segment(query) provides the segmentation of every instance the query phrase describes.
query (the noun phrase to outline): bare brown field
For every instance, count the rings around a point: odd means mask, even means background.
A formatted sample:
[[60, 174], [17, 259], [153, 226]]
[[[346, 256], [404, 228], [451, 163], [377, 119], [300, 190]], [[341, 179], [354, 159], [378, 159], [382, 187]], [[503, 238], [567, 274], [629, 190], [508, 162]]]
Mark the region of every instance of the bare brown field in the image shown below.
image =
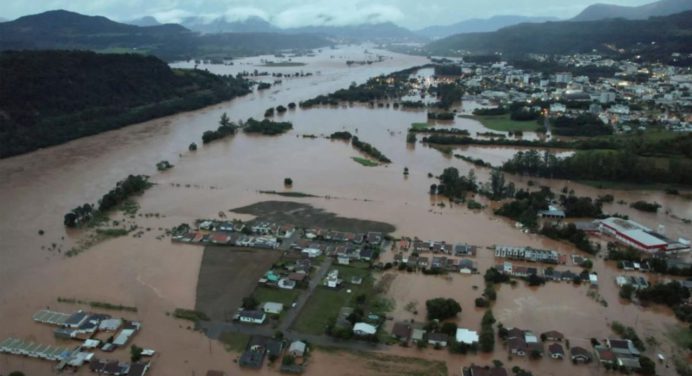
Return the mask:
[[286, 201], [265, 201], [232, 210], [237, 213], [256, 215], [261, 220], [265, 220], [280, 223], [291, 223], [298, 226], [305, 227], [317, 227], [326, 228], [334, 230], [358, 232], [377, 231], [387, 233], [393, 232], [396, 228], [392, 225], [387, 223], [375, 221], [341, 217], [333, 213], [302, 203]]

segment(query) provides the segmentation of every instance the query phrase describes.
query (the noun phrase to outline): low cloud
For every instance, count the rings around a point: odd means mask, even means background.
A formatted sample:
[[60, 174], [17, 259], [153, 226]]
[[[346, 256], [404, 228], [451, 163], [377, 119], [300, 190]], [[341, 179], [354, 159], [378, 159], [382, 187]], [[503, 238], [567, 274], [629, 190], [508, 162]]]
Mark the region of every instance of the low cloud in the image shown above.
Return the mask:
[[382, 5], [373, 5], [359, 6], [359, 4], [344, 4], [338, 7], [314, 5], [307, 5], [294, 7], [280, 12], [270, 19], [277, 25], [284, 28], [306, 26], [340, 26], [367, 23], [395, 22], [403, 18], [403, 14], [397, 7]]
[[238, 21], [243, 21], [249, 18], [258, 17], [268, 21], [269, 15], [263, 10], [258, 8], [252, 7], [233, 7], [226, 10], [224, 14], [224, 18], [229, 22]]

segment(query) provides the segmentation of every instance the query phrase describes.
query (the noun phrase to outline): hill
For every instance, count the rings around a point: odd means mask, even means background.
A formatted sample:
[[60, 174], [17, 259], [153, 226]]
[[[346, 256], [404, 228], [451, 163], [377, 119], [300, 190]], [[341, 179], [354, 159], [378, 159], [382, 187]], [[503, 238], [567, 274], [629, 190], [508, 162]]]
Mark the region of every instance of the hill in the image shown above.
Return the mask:
[[430, 26], [417, 31], [415, 33], [422, 36], [433, 39], [443, 38], [454, 34], [480, 32], [489, 32], [498, 30], [504, 27], [530, 22], [535, 23], [558, 20], [556, 18], [546, 17], [537, 17], [506, 15], [501, 15], [483, 19], [476, 18], [466, 20], [449, 25], [440, 25]]
[[132, 20], [124, 23], [136, 26], [144, 27], [161, 25], [161, 23], [155, 18], [151, 16], [147, 16], [139, 18]]
[[692, 10], [692, 1], [688, 0], [662, 0], [640, 6], [623, 6], [608, 4], [595, 4], [590, 6], [585, 9], [578, 15], [571, 20], [573, 21], [591, 21], [612, 18], [621, 18], [633, 20], [646, 19], [657, 16], [665, 16]]
[[459, 34], [430, 43], [425, 47], [426, 53], [438, 55], [456, 55], [464, 53], [481, 54], [490, 54], [498, 52], [510, 55], [521, 55], [529, 53], [554, 54], [565, 54], [590, 52], [594, 50], [604, 54], [629, 56], [638, 54], [646, 58], [668, 57], [673, 52], [692, 53], [692, 11], [669, 16], [652, 18], [648, 20], [634, 20], [610, 19], [597, 21], [579, 22], [566, 21], [516, 25], [488, 33]]
[[164, 62], [155, 57], [132, 54], [99, 54], [87, 51], [7, 51], [0, 54], [0, 114], [0, 157], [11, 156], [158, 117], [199, 108], [249, 93], [248, 84], [245, 80], [218, 76], [200, 70], [173, 70]]
[[196, 57], [219, 56], [224, 53], [224, 57], [246, 56], [274, 52], [278, 49], [301, 49], [323, 47], [331, 44], [328, 40], [313, 35], [293, 36], [266, 33], [234, 34], [228, 34], [221, 38], [208, 38], [204, 35], [200, 35], [178, 24], [166, 24], [143, 27], [120, 23], [98, 16], [87, 16], [63, 10], [58, 10], [22, 17], [14, 21], [0, 23], [0, 50], [69, 49], [93, 50], [100, 52], [133, 52], [154, 55], [168, 61]]

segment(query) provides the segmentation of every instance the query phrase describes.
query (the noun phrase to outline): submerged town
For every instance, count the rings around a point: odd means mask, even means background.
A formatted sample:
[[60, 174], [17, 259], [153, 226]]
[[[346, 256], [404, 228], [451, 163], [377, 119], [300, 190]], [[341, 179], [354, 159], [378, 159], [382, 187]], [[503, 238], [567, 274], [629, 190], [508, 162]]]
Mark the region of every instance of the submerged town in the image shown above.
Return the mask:
[[[15, 137], [17, 144], [0, 158], [0, 205], [4, 208], [0, 270], [0, 376], [71, 374], [84, 375], [412, 375], [519, 376], [637, 374], [641, 375], [692, 375], [692, 75], [689, 45], [664, 56], [653, 41], [649, 46], [574, 53], [474, 54], [460, 48], [441, 56], [422, 43], [378, 43], [340, 40], [328, 46], [277, 49], [245, 55], [176, 55], [158, 68], [173, 72], [170, 80], [187, 80], [175, 98], [157, 100], [157, 107], [107, 108], [114, 124], [99, 125], [102, 132], [81, 131], [84, 135], [41, 144], [28, 133]], [[70, 56], [68, 64], [109, 55], [101, 52]], [[81, 120], [59, 117], [60, 126]], [[192, 87], [203, 91], [186, 98]], [[215, 79], [217, 87], [202, 87]]]

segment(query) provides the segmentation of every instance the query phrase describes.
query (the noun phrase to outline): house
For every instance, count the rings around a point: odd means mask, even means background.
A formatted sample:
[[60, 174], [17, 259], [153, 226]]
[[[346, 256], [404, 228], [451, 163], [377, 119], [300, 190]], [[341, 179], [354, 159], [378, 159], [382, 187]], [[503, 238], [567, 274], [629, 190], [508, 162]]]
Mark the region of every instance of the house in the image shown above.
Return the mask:
[[598, 284], [598, 278], [597, 274], [593, 273], [590, 273], [589, 275], [589, 279], [591, 286], [597, 286]]
[[448, 335], [444, 333], [429, 333], [427, 337], [427, 341], [429, 345], [442, 347], [446, 347], [447, 345], [448, 339]]
[[383, 236], [381, 232], [368, 232], [366, 236], [366, 240], [369, 244], [378, 245], [382, 242], [383, 238]]
[[259, 324], [263, 324], [266, 319], [266, 315], [264, 312], [256, 310], [241, 310], [238, 315], [239, 321], [244, 323]]
[[356, 285], [361, 285], [363, 281], [363, 277], [359, 276], [352, 276], [350, 282], [351, 284]]
[[335, 269], [329, 272], [325, 280], [325, 284], [327, 287], [334, 288], [338, 287], [341, 283], [342, 281], [339, 277], [339, 270]]
[[288, 354], [289, 354], [295, 357], [302, 357], [305, 355], [307, 347], [306, 343], [301, 341], [293, 341], [289, 346], [288, 350]]
[[612, 352], [609, 348], [605, 347], [602, 347], [598, 348], [597, 346], [597, 355], [599, 359], [600, 362], [604, 364], [612, 365], [616, 364], [617, 360], [617, 357], [614, 352]]
[[564, 339], [564, 335], [561, 333], [557, 331], [551, 330], [553, 331], [548, 331], [543, 333], [541, 336], [544, 340], [551, 341], [561, 341]]
[[290, 274], [286, 277], [290, 280], [298, 283], [303, 281], [307, 278], [307, 274], [303, 272], [295, 272]]
[[458, 266], [459, 268], [459, 272], [463, 274], [471, 274], [475, 272], [476, 270], [475, 264], [472, 260], [468, 259], [461, 259], [459, 262]]
[[641, 367], [641, 365], [638, 357], [628, 357], [622, 356], [624, 357], [617, 357], [617, 363], [618, 367], [623, 367], [630, 370], [639, 370]]
[[479, 336], [477, 332], [463, 328], [458, 328], [455, 336], [456, 342], [471, 345], [479, 342]]
[[502, 367], [490, 367], [488, 366], [484, 367], [473, 365], [470, 367], [463, 368], [462, 373], [463, 376], [507, 376], [509, 375], [506, 369]]
[[284, 307], [283, 304], [275, 302], [265, 302], [262, 306], [262, 310], [264, 313], [277, 315], [281, 313], [282, 312]]
[[374, 257], [375, 253], [373, 249], [369, 248], [362, 248], [359, 253], [359, 256], [360, 260], [367, 261], [372, 261]]
[[551, 219], [564, 219], [566, 216], [565, 212], [554, 207], [550, 206], [548, 210], [544, 210], [539, 212], [539, 216], [542, 218]]
[[337, 258], [337, 264], [342, 265], [349, 265], [350, 263], [350, 257], [342, 255], [338, 255]]
[[322, 251], [320, 249], [314, 248], [306, 248], [302, 250], [301, 253], [309, 258], [314, 258], [318, 257], [322, 255]]
[[293, 290], [296, 286], [296, 281], [287, 278], [283, 278], [278, 281], [278, 282], [277, 286], [282, 289]]
[[412, 331], [411, 338], [412, 342], [417, 343], [424, 341], [425, 335], [426, 335], [426, 331], [422, 329], [416, 328], [415, 327]]
[[370, 324], [362, 322], [359, 322], [354, 325], [353, 329], [353, 333], [356, 335], [361, 336], [366, 336], [373, 335], [377, 332], [377, 328], [374, 326]]
[[578, 346], [575, 346], [570, 349], [570, 353], [572, 361], [575, 363], [589, 363], [591, 360], [591, 353], [587, 350], [583, 348]]
[[623, 339], [608, 339], [607, 342], [608, 347], [619, 357], [622, 356], [633, 356], [638, 357], [640, 354], [639, 350], [636, 348], [631, 340]]
[[264, 347], [260, 349], [248, 349], [242, 353], [239, 362], [239, 367], [249, 368], [260, 369], [263, 363], [265, 355]]
[[466, 244], [456, 244], [454, 247], [454, 255], [457, 256], [475, 256], [477, 248], [473, 246]]
[[520, 356], [523, 357], [527, 355], [528, 347], [525, 341], [520, 337], [512, 337], [507, 340], [508, 349], [512, 355]]
[[424, 269], [428, 267], [429, 263], [429, 258], [427, 257], [419, 257], [417, 266], [422, 269]]
[[411, 338], [412, 332], [412, 328], [411, 324], [403, 322], [399, 322], [394, 324], [392, 331], [392, 336], [397, 339], [402, 343], [408, 343]]
[[564, 357], [565, 352], [564, 351], [563, 346], [558, 343], [553, 343], [548, 346], [548, 352], [551, 358], [556, 359], [560, 359], [561, 361]]

